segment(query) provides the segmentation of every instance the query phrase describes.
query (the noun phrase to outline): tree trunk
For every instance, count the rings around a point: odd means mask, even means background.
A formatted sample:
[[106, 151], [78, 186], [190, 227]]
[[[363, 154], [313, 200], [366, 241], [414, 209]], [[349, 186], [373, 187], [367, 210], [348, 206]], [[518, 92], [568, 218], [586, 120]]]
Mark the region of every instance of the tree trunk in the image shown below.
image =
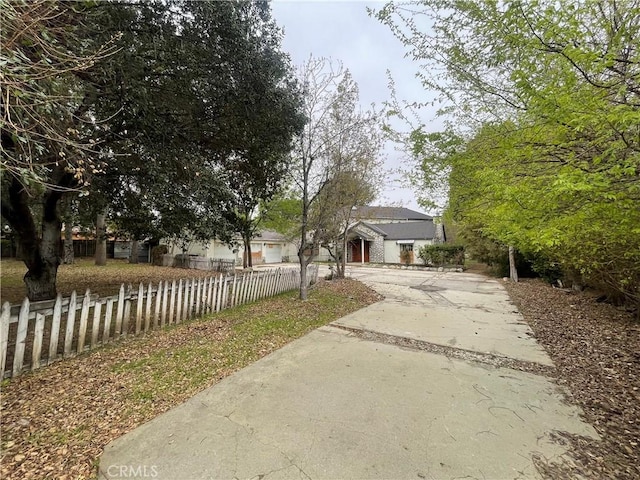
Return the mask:
[[[18, 179], [14, 178], [3, 193], [3, 200], [0, 204], [3, 216], [16, 234], [18, 244], [22, 258], [28, 270], [24, 278], [28, 298], [32, 301], [51, 299], [57, 295], [56, 286], [57, 269], [60, 264], [61, 234], [62, 223], [58, 214], [57, 206], [63, 194], [61, 190], [46, 190], [42, 197], [42, 207], [41, 238], [39, 235], [30, 206], [32, 199]], [[64, 186], [71, 185], [74, 178], [64, 171], [64, 167], [60, 166], [54, 173], [56, 184]]]
[[514, 282], [518, 282], [518, 276], [515, 259], [515, 250], [513, 246], [508, 246], [509, 261], [510, 279]]
[[308, 264], [304, 254], [304, 246], [301, 246], [301, 249], [299, 250], [300, 270], [300, 292], [299, 296], [300, 300], [306, 301], [308, 297], [307, 278], [307, 266]]
[[95, 262], [95, 266], [105, 266], [106, 264], [107, 251], [106, 246], [106, 216], [104, 212], [97, 213], [96, 224], [96, 239]]
[[74, 264], [74, 252], [73, 241], [71, 215], [67, 214], [65, 221], [65, 229], [64, 252], [64, 257], [63, 264]]
[[340, 256], [340, 269], [338, 273], [338, 278], [345, 278], [346, 269], [347, 247], [346, 230], [343, 235], [342, 248]]
[[307, 239], [306, 239], [308, 224], [309, 205], [308, 190], [308, 170], [305, 165], [303, 169], [303, 193], [302, 204], [301, 227], [301, 240], [300, 247], [298, 251], [298, 256], [300, 264], [300, 274], [299, 297], [300, 300], [306, 301], [308, 297], [307, 284], [306, 280], [307, 264], [304, 252], [307, 244]]
[[246, 262], [246, 267], [252, 268], [253, 267], [252, 258], [252, 254], [250, 238], [244, 240], [245, 244]]
[[56, 281], [57, 275], [57, 271], [59, 264], [41, 259], [37, 267], [30, 269], [24, 276], [24, 280], [27, 290], [27, 296], [31, 302], [52, 299], [57, 296]]
[[[139, 241], [137, 240], [132, 240], [131, 243], [131, 251], [129, 261], [129, 263], [134, 264], [138, 264], [139, 262]], [[188, 262], [185, 268], [190, 268]]]
[[27, 296], [32, 301], [46, 300], [55, 298], [57, 294], [56, 284], [57, 270], [60, 263], [60, 242], [61, 223], [56, 213], [53, 218], [45, 216], [42, 223], [42, 238], [40, 244], [40, 248], [30, 249], [24, 248], [25, 262], [29, 268], [28, 272], [24, 275], [24, 281], [27, 288]]

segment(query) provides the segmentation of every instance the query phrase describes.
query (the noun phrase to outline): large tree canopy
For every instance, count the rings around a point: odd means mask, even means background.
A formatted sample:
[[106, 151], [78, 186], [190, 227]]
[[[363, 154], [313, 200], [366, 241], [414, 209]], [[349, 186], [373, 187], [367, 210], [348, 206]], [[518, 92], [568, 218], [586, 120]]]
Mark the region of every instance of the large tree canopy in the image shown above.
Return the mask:
[[539, 270], [559, 265], [565, 272], [633, 300], [639, 300], [640, 268], [640, 52], [640, 3], [632, 1], [554, 2], [549, 1], [465, 2], [441, 0], [428, 0], [401, 5], [388, 4], [376, 14], [410, 49], [410, 54], [420, 65], [424, 87], [440, 92], [444, 112], [450, 115], [450, 131], [426, 135], [424, 127], [413, 130], [407, 139], [423, 173], [422, 185], [431, 188], [437, 181], [433, 173], [448, 175], [450, 193], [449, 212], [461, 225], [467, 236], [479, 235], [488, 240], [511, 245], [536, 260]]
[[[242, 228], [238, 220], [247, 205], [269, 198], [277, 191], [292, 137], [304, 122], [299, 111], [299, 96], [288, 59], [280, 50], [280, 33], [273, 22], [267, 2], [159, 0], [143, 2], [70, 2], [9, 0], [8, 28], [3, 28], [3, 53], [11, 61], [3, 63], [3, 196], [2, 211], [21, 243], [27, 264], [28, 294], [33, 299], [55, 296], [55, 275], [59, 261], [60, 221], [57, 210], [60, 197], [69, 189], [82, 190], [85, 209], [108, 214], [117, 227], [135, 240], [151, 236], [171, 237], [181, 242], [209, 240], [215, 236], [227, 242]], [[43, 228], [35, 227], [41, 215]]]

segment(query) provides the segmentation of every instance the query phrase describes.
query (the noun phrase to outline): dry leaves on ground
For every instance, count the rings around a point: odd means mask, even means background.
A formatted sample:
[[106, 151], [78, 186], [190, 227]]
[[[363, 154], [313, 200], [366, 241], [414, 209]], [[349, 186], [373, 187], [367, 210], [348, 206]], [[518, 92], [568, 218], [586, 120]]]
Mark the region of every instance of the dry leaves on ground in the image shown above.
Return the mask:
[[575, 465], [547, 463], [538, 465], [548, 478], [576, 478], [579, 474], [586, 478], [640, 479], [640, 466], [638, 445], [640, 441], [640, 326], [629, 312], [609, 304], [599, 303], [593, 295], [556, 289], [538, 280], [526, 280], [517, 284], [506, 283], [507, 290], [531, 327], [538, 342], [542, 344], [557, 366], [558, 383], [566, 387], [570, 393], [572, 402], [580, 406], [584, 413], [584, 419], [595, 427], [602, 439], [598, 441], [557, 432], [557, 441], [568, 443]]
[[60, 362], [32, 373], [4, 382], [2, 396], [2, 455], [1, 478], [6, 479], [79, 479], [95, 477], [98, 458], [107, 443], [178, 404], [230, 374], [311, 330], [378, 300], [380, 296], [354, 279], [329, 282], [322, 281], [311, 290], [309, 300], [301, 303], [294, 292], [222, 312], [211, 317], [124, 341], [76, 358]]

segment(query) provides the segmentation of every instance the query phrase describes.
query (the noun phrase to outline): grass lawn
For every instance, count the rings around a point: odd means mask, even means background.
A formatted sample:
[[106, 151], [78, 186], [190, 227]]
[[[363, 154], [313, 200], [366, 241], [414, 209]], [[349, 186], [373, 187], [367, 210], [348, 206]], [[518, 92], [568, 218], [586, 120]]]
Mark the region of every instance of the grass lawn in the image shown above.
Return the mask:
[[[108, 260], [106, 266], [99, 267], [94, 265], [94, 259], [78, 259], [74, 265], [61, 265], [58, 270], [57, 285], [58, 292], [65, 296], [69, 296], [74, 289], [79, 294], [83, 294], [88, 289], [103, 296], [116, 295], [122, 283], [136, 286], [141, 282], [147, 284], [151, 282], [155, 284], [161, 281], [185, 278], [209, 277], [214, 273], [200, 270], [153, 266], [149, 264], [130, 264], [125, 260]], [[20, 303], [26, 295], [26, 290], [22, 279], [27, 270], [23, 262], [15, 259], [1, 259], [0, 264], [0, 298], [2, 302], [8, 301], [13, 304]]]
[[347, 280], [320, 283], [311, 289], [308, 302], [300, 302], [295, 291], [225, 311], [194, 321], [124, 341], [4, 382], [2, 386], [2, 452], [0, 477], [4, 479], [82, 479], [96, 477], [98, 457], [108, 442], [175, 406], [234, 372], [312, 330], [378, 300], [380, 296], [355, 280]]

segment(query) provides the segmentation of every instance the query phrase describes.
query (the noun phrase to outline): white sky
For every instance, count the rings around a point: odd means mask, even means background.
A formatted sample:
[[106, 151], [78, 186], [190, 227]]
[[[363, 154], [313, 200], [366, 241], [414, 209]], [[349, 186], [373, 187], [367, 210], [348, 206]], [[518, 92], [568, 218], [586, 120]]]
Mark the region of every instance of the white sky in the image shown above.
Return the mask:
[[[284, 29], [283, 50], [289, 53], [294, 66], [302, 65], [312, 53], [314, 57], [329, 57], [342, 62], [344, 67], [350, 71], [360, 90], [360, 100], [363, 108], [368, 108], [372, 102], [379, 106], [390, 97], [386, 70], [390, 71], [395, 82], [398, 99], [413, 102], [427, 102], [434, 96], [426, 91], [415, 77], [419, 65], [404, 57], [406, 49], [394, 36], [388, 28], [367, 14], [367, 6], [378, 9], [384, 5], [383, 1], [328, 0], [273, 0], [271, 4], [273, 15], [278, 25]], [[387, 159], [385, 165], [387, 169], [385, 187], [377, 203], [381, 205], [397, 204], [422, 212], [416, 201], [416, 194], [404, 184], [400, 177], [391, 171], [407, 164], [390, 144], [386, 150]], [[423, 121], [436, 115], [431, 112], [423, 112]]]

